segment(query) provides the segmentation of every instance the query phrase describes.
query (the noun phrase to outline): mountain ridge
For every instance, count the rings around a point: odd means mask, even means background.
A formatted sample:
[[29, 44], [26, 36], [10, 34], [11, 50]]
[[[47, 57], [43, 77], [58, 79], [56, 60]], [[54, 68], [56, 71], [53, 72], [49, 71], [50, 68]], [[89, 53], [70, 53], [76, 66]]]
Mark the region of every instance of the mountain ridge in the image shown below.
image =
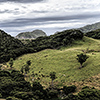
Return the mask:
[[84, 26], [80, 28], [77, 28], [84, 33], [85, 33], [99, 29], [100, 29], [100, 22], [98, 22], [96, 23]]
[[19, 33], [16, 37], [16, 38], [21, 39], [34, 39], [41, 36], [47, 36], [45, 32], [41, 30], [35, 29], [37, 30], [35, 30], [31, 32], [25, 32]]

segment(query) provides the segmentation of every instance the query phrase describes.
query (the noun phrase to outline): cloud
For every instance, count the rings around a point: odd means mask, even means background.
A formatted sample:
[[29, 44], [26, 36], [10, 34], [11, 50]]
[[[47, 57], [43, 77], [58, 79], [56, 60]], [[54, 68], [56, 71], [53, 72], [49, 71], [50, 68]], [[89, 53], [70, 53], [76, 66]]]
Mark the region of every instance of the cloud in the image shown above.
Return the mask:
[[13, 2], [26, 3], [33, 2], [34, 3], [44, 1], [42, 0], [0, 0], [0, 2]]
[[100, 17], [99, 19], [100, 13], [100, 1], [96, 0], [73, 0], [75, 1], [69, 0], [0, 0], [0, 28], [2, 28], [6, 30], [12, 34], [19, 34], [16, 32], [25, 31], [29, 31], [35, 29], [42, 29], [47, 31], [48, 33], [49, 34], [54, 31], [58, 31], [60, 30], [79, 27], [83, 26], [87, 24], [91, 24], [100, 21]]
[[77, 15], [63, 16], [52, 16], [48, 17], [50, 16], [45, 17], [31, 18], [21, 18], [6, 22], [2, 22], [0, 26], [1, 27], [17, 27], [21, 26], [36, 25], [40, 25], [49, 24], [53, 24], [66, 23], [68, 21], [72, 22], [70, 21], [74, 20], [78, 20], [76, 21], [85, 20], [91, 18], [95, 18], [93, 17], [98, 18], [100, 15], [100, 13], [90, 13], [86, 14], [88, 13], [85, 13]]

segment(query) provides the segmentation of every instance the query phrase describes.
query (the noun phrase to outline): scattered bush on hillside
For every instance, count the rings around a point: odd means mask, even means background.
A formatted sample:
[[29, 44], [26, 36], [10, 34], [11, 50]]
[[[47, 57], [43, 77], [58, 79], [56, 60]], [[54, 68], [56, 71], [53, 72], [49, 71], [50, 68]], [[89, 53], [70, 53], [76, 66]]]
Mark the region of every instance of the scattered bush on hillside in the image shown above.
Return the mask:
[[70, 86], [67, 86], [69, 87], [65, 86], [64, 85], [63, 90], [66, 95], [69, 95], [67, 94], [75, 92], [76, 88], [76, 86], [74, 85]]
[[64, 100], [100, 100], [100, 90], [98, 90], [94, 88], [90, 88], [87, 86], [83, 87], [81, 92], [80, 92], [76, 95], [71, 94], [76, 91], [76, 86], [72, 85], [74, 86], [64, 86], [63, 88], [59, 89], [56, 88], [54, 89], [51, 88], [43, 89], [43, 86], [38, 82], [33, 82], [33, 86], [31, 86], [29, 82], [27, 82], [24, 80], [16, 80], [15, 76], [20, 77], [24, 77], [23, 75], [21, 76], [19, 71], [12, 70], [11, 73], [6, 71], [0, 71], [0, 98], [6, 98], [6, 100], [61, 100], [57, 98], [60, 94], [60, 92], [58, 91], [62, 90], [66, 95], [65, 99], [61, 99]]

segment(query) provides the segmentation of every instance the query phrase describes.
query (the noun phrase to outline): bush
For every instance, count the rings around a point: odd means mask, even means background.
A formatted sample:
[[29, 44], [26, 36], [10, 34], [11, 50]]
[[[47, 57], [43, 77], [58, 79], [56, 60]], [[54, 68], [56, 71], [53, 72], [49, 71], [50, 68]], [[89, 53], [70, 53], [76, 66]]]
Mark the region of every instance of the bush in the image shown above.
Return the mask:
[[30, 92], [19, 92], [14, 95], [14, 96], [23, 100], [32, 100], [33, 96], [34, 95]]
[[1, 92], [0, 94], [0, 98], [2, 98]]
[[19, 73], [21, 72], [13, 70], [12, 69], [11, 75], [13, 79], [13, 80], [18, 81], [25, 81], [24, 77], [25, 76]]
[[11, 76], [9, 72], [7, 71], [1, 71], [0, 69], [0, 77], [5, 77], [3, 76], [7, 77]]
[[93, 89], [87, 88], [84, 89], [80, 92], [78, 94], [79, 99], [82, 100], [100, 100], [100, 90]]
[[53, 98], [57, 98], [58, 96], [58, 91], [56, 90], [49, 90], [48, 93], [49, 99]]
[[76, 87], [77, 86], [73, 85], [68, 87], [66, 86], [64, 86], [63, 89], [64, 93], [67, 95], [70, 93], [75, 92], [76, 88]]
[[38, 82], [33, 82], [32, 92], [33, 90], [33, 92], [37, 90], [43, 91], [43, 86]]

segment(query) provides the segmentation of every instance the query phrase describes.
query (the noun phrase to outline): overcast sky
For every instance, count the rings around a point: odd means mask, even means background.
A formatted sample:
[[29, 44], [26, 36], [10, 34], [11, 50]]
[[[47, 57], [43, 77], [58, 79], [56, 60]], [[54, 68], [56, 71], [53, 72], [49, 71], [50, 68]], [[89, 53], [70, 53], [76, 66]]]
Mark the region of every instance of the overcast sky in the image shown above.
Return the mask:
[[100, 0], [0, 0], [0, 28], [13, 36], [16, 36], [18, 33], [28, 31], [32, 31], [36, 29], [40, 29], [47, 33], [47, 35], [53, 34], [57, 31], [61, 31], [67, 29], [76, 28], [81, 27], [88, 24], [92, 24], [98, 22], [100, 22]]

